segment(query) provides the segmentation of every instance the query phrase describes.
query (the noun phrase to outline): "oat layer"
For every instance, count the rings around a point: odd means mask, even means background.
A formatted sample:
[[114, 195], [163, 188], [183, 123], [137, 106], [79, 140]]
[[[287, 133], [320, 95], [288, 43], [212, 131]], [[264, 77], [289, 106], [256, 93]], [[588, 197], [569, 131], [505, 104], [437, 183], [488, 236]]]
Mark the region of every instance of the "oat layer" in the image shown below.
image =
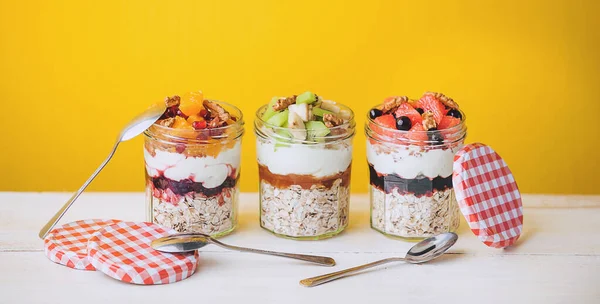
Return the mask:
[[279, 235], [301, 238], [315, 238], [332, 236], [342, 231], [348, 225], [349, 197], [349, 187], [342, 186], [342, 178], [335, 180], [330, 188], [315, 185], [309, 189], [304, 189], [296, 184], [285, 188], [277, 188], [262, 180], [260, 184], [261, 210], [261, 226]]
[[454, 231], [458, 228], [460, 221], [460, 212], [455, 197], [453, 189], [449, 189], [442, 191], [436, 191], [430, 196], [422, 196], [418, 197], [412, 194], [401, 194], [395, 189], [390, 193], [387, 194], [375, 187], [371, 186], [370, 192], [371, 198], [371, 224], [373, 228], [383, 233], [395, 236], [410, 238], [421, 238], [433, 236], [445, 232]]
[[152, 218], [153, 222], [157, 224], [172, 228], [179, 232], [195, 232], [207, 234], [213, 236], [222, 236], [232, 231], [237, 222], [235, 211], [237, 202], [238, 192], [238, 187], [224, 188], [220, 194], [214, 196], [208, 197], [191, 192], [181, 197], [178, 202], [173, 203], [157, 197], [150, 195]]

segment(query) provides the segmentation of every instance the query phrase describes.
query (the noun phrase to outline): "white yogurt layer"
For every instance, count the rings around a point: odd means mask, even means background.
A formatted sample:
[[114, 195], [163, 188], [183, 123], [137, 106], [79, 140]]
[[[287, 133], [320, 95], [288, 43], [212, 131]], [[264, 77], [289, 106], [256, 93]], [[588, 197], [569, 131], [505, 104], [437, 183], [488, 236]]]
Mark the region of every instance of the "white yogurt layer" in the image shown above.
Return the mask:
[[345, 144], [336, 144], [337, 149], [331, 148], [331, 144], [327, 149], [324, 145], [303, 145], [299, 144], [288, 146], [277, 146], [276, 148], [274, 143], [269, 141], [257, 140], [257, 153], [258, 163], [267, 167], [271, 173], [282, 175], [294, 174], [303, 175], [311, 175], [318, 178], [334, 175], [344, 171], [350, 166], [352, 159], [352, 146]]
[[452, 175], [454, 155], [461, 147], [459, 146], [449, 149], [440, 149], [422, 150], [422, 147], [413, 145], [409, 146], [398, 146], [397, 148], [383, 147], [379, 144], [374, 145], [369, 141], [367, 141], [367, 157], [368, 161], [379, 174], [395, 174], [403, 178], [412, 179], [418, 176], [423, 175], [429, 178], [434, 178], [438, 176], [447, 177]]
[[238, 141], [233, 148], [222, 151], [217, 157], [208, 156], [202, 157], [186, 157], [185, 154], [156, 150], [156, 156], [152, 156], [145, 148], [144, 153], [147, 173], [152, 177], [158, 177], [162, 171], [166, 178], [177, 181], [189, 178], [195, 182], [202, 183], [205, 188], [214, 188], [220, 186], [232, 172], [233, 169], [238, 170], [240, 165], [241, 142]]

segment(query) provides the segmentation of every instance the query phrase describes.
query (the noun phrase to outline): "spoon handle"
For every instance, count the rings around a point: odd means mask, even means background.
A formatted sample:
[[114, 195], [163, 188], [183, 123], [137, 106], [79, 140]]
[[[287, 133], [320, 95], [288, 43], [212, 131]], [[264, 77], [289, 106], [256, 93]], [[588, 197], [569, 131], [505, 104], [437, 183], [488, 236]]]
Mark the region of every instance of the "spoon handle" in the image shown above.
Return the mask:
[[354, 267], [331, 273], [318, 276], [301, 280], [300, 284], [307, 287], [311, 287], [326, 283], [343, 277], [351, 275], [362, 270], [374, 267], [383, 264], [391, 262], [400, 261], [404, 261], [404, 258], [390, 258], [384, 259], [366, 264]]
[[108, 156], [81, 187], [74, 194], [57, 212], [43, 227], [40, 231], [38, 235], [41, 239], [45, 238], [50, 230], [54, 227], [74, 202], [81, 194], [94, 179], [98, 174], [106, 165], [114, 155], [120, 142], [121, 141], [117, 140]]
[[306, 261], [326, 266], [335, 266], [335, 260], [329, 257], [298, 254], [278, 252], [248, 248], [229, 245], [222, 243], [214, 239], [211, 239], [211, 243], [215, 244], [224, 248], [233, 250], [238, 251], [255, 253], [276, 256], [294, 259]]

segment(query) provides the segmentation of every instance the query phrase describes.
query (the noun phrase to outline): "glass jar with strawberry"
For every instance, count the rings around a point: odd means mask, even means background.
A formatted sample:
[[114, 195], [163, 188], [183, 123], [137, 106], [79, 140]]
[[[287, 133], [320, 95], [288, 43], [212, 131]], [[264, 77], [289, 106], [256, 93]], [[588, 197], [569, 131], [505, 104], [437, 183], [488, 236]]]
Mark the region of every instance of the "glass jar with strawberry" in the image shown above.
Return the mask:
[[410, 100], [406, 97], [389, 97], [383, 103], [370, 110], [365, 129], [367, 137], [367, 154], [370, 176], [371, 227], [384, 234], [411, 240], [417, 240], [457, 229], [460, 222], [460, 215], [452, 184], [453, 159], [455, 154], [463, 145], [466, 134], [465, 115], [451, 98], [439, 93], [427, 92], [419, 100]]
[[183, 232], [199, 232], [218, 237], [233, 231], [237, 224], [238, 184], [240, 169], [241, 141], [244, 131], [243, 127], [244, 123], [241, 111], [231, 104], [205, 99], [201, 92], [193, 92], [179, 96], [167, 97], [165, 101], [167, 109], [161, 118], [145, 132], [144, 156], [146, 168], [146, 194], [148, 205], [148, 217], [150, 221]]
[[347, 107], [330, 100], [324, 99], [311, 92], [305, 92], [297, 96], [283, 97], [274, 97], [269, 104], [260, 107], [256, 113], [254, 128], [257, 140], [257, 158], [259, 170], [260, 223], [261, 227], [279, 236], [296, 239], [321, 239], [333, 236], [344, 230], [348, 223], [350, 191], [350, 177], [352, 157], [352, 141], [355, 131], [354, 113]]

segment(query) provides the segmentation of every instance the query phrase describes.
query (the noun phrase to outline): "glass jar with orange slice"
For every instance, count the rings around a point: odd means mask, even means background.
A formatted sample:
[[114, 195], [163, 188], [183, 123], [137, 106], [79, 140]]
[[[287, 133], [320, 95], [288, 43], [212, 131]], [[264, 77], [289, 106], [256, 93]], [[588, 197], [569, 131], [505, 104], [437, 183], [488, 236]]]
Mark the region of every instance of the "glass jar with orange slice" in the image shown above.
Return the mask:
[[238, 184], [240, 167], [241, 142], [244, 131], [243, 127], [244, 123], [241, 111], [233, 105], [223, 102], [205, 99], [202, 92], [193, 92], [178, 96], [167, 97], [165, 101], [167, 109], [161, 118], [145, 132], [144, 156], [146, 169], [146, 194], [148, 206], [148, 219], [153, 222], [183, 232], [200, 232], [216, 237], [225, 235], [233, 231], [237, 224]]

